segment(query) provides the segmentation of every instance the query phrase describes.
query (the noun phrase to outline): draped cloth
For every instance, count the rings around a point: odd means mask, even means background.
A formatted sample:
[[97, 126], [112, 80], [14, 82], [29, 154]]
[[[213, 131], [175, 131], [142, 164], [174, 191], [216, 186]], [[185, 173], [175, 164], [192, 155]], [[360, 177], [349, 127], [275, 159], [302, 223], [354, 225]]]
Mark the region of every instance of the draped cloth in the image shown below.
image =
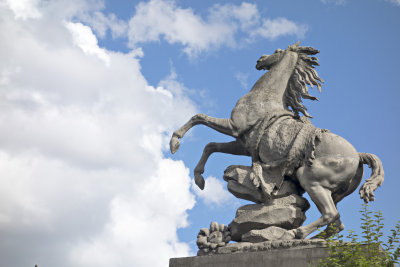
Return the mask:
[[315, 147], [320, 139], [320, 135], [328, 130], [320, 129], [312, 125], [308, 118], [303, 117], [299, 118], [289, 111], [282, 113], [277, 113], [258, 121], [252, 129], [245, 134], [242, 139], [246, 147], [252, 156], [254, 176], [258, 177], [260, 186], [267, 198], [269, 198], [278, 192], [283, 182], [285, 175], [291, 176], [297, 168], [304, 164], [312, 165], [312, 161], [315, 157], [314, 153]]

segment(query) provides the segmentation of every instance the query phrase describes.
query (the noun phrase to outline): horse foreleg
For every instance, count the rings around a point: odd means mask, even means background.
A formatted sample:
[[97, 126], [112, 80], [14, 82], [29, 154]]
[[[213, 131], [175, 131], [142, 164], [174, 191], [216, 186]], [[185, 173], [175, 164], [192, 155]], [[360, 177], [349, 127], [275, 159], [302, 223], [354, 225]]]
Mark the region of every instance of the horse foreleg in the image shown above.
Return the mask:
[[203, 190], [205, 183], [204, 179], [202, 175], [204, 172], [204, 168], [207, 161], [210, 155], [215, 152], [219, 152], [236, 155], [241, 155], [250, 156], [249, 152], [245, 149], [241, 143], [237, 141], [226, 143], [218, 143], [212, 142], [207, 144], [204, 149], [201, 157], [197, 165], [194, 170], [194, 176], [195, 182], [198, 187]]
[[170, 149], [173, 154], [178, 150], [180, 144], [179, 139], [183, 137], [187, 131], [197, 124], [202, 124], [224, 134], [229, 135], [233, 137], [238, 137], [238, 132], [231, 119], [223, 119], [211, 117], [204, 114], [198, 114], [194, 116], [179, 129], [173, 133], [170, 143]]

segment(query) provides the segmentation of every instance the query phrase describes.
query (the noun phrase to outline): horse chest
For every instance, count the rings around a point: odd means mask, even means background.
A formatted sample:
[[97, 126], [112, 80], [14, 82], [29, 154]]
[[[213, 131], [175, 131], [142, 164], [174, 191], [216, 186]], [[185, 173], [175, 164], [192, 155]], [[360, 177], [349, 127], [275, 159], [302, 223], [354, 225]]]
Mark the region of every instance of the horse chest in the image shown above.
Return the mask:
[[250, 93], [240, 99], [237, 103], [231, 114], [231, 118], [234, 124], [239, 130], [239, 132], [243, 132], [249, 129], [253, 126], [262, 118], [268, 117], [272, 114], [277, 110], [283, 110], [282, 104], [278, 103], [274, 101], [271, 102], [269, 98], [262, 94]]

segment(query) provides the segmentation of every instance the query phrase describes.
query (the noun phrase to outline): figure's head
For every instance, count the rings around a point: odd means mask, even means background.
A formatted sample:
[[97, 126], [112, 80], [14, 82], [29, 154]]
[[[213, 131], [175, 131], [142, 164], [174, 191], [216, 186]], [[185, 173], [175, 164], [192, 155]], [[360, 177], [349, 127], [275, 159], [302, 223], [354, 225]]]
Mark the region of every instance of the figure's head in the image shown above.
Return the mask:
[[284, 52], [285, 51], [281, 49], [277, 49], [272, 55], [262, 55], [258, 60], [256, 65], [256, 69], [259, 70], [268, 70], [278, 62], [280, 61]]

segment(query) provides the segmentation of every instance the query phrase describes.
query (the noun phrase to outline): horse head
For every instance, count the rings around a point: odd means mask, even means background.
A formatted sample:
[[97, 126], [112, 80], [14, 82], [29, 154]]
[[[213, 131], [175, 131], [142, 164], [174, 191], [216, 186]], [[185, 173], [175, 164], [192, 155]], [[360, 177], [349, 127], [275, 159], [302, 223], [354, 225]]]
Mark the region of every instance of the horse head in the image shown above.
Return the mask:
[[[286, 50], [278, 49], [272, 54], [270, 55], [263, 55], [257, 60], [256, 69], [259, 70], [268, 70], [281, 60], [283, 57], [284, 53]], [[298, 42], [294, 44], [289, 46], [287, 50], [295, 52], [298, 49], [300, 42], [299, 40]]]
[[279, 49], [277, 49], [273, 54], [269, 55], [263, 55], [257, 60], [256, 69], [259, 70], [268, 70], [281, 60], [283, 56], [283, 54], [285, 50]]
[[309, 94], [308, 89], [308, 84], [312, 88], [315, 84], [320, 92], [323, 81], [318, 75], [314, 68], [319, 65], [318, 60], [314, 55], [320, 52], [312, 47], [306, 47], [300, 46], [300, 41], [283, 50], [278, 48], [272, 55], [263, 55], [257, 60], [256, 69], [259, 70], [269, 70], [278, 64], [284, 57], [294, 53], [297, 53], [297, 61], [286, 87], [283, 99], [284, 99], [284, 105], [298, 115], [299, 111], [308, 117], [312, 117], [306, 112], [307, 108], [301, 103], [301, 99], [319, 100], [317, 98]]

